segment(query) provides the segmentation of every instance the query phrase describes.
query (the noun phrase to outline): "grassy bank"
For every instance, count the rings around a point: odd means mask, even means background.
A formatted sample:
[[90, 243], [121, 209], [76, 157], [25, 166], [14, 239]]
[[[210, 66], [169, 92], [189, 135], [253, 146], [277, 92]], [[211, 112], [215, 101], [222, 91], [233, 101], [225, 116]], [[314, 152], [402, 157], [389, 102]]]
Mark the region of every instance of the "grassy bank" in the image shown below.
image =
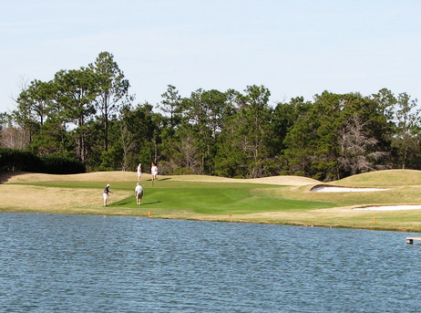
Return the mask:
[[[334, 186], [391, 188], [385, 191], [365, 192], [317, 193], [310, 190], [321, 183], [304, 177], [284, 176], [246, 180], [241, 180], [204, 176], [161, 176], [158, 181], [152, 182], [149, 175], [144, 175], [141, 182], [145, 192], [144, 200], [142, 206], [137, 206], [134, 197], [134, 190], [137, 175], [133, 172], [105, 172], [70, 175], [56, 175], [21, 173], [1, 176], [0, 193], [0, 212], [32, 212], [78, 214], [115, 215], [141, 216], [153, 218], [166, 218], [234, 222], [272, 223], [277, 224], [374, 229], [421, 232], [421, 210], [393, 211], [356, 211], [353, 207], [369, 205], [421, 204], [421, 171], [391, 170], [358, 175], [328, 184]], [[109, 207], [102, 207], [102, 190], [106, 183], [111, 183], [112, 194]]]

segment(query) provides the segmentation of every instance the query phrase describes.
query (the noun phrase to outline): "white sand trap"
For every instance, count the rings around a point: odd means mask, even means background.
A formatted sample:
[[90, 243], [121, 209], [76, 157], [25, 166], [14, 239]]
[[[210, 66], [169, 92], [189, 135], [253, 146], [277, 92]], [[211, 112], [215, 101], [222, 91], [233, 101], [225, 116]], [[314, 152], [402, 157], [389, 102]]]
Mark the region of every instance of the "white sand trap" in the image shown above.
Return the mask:
[[323, 186], [319, 186], [312, 189], [310, 190], [313, 192], [369, 192], [384, 191], [389, 190], [391, 189], [373, 188], [361, 188], [341, 187], [337, 187]]
[[408, 210], [417, 210], [421, 209], [421, 205], [393, 205], [389, 206], [374, 206], [368, 207], [354, 208], [354, 210], [358, 210], [375, 211], [389, 211]]

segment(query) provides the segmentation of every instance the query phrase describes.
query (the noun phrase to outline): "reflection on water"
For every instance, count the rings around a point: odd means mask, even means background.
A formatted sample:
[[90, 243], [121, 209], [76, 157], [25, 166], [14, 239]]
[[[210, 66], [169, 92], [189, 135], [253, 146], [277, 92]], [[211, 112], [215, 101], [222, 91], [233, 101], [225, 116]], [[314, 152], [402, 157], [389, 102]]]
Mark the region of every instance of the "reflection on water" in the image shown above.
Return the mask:
[[322, 228], [310, 228], [267, 225], [220, 223], [117, 217], [1, 213], [0, 221], [0, 312], [307, 312], [418, 312], [421, 302], [418, 288], [421, 268], [421, 245], [406, 245], [405, 237], [410, 234], [402, 233]]

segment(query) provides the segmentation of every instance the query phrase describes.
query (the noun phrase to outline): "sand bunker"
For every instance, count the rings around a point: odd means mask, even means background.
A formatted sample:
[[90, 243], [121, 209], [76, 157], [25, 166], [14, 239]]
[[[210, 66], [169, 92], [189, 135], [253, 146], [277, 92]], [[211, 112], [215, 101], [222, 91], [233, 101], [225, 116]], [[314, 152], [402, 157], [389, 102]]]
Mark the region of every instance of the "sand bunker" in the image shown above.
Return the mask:
[[321, 186], [318, 186], [311, 189], [312, 192], [369, 192], [384, 191], [389, 190], [391, 189], [373, 188], [361, 188], [341, 187]]
[[421, 209], [421, 205], [392, 205], [388, 206], [375, 206], [365, 207], [355, 208], [352, 210], [356, 210], [375, 211], [389, 211], [408, 210], [417, 210]]

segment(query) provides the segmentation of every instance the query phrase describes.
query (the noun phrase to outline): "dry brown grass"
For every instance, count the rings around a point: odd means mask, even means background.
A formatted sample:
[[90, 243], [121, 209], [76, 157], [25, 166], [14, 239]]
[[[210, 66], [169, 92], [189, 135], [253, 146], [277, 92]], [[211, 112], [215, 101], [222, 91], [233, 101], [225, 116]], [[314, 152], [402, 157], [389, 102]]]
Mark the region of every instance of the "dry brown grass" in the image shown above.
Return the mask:
[[[0, 198], [1, 208], [7, 209], [42, 212], [60, 212], [65, 213], [70, 210], [74, 211], [77, 210], [91, 211], [95, 209], [102, 209], [103, 202], [102, 195], [102, 190], [92, 189], [52, 188], [47, 187], [29, 186], [2, 184], [0, 187]], [[111, 201], [118, 201], [131, 195], [131, 192], [118, 190], [118, 193], [111, 194]]]
[[[134, 172], [125, 172], [115, 171], [113, 172], [98, 172], [77, 174], [65, 175], [42, 174], [38, 173], [17, 173], [14, 175], [9, 177], [4, 181], [7, 183], [23, 183], [40, 182], [63, 181], [103, 181], [104, 183], [108, 182], [119, 181], [133, 181], [137, 180], [137, 174]], [[143, 174], [144, 179], [150, 179], [150, 174]]]
[[416, 186], [421, 185], [421, 171], [415, 170], [398, 170], [390, 170], [378, 171], [360, 174], [352, 176], [346, 178], [332, 183], [332, 184], [336, 185], [340, 185], [354, 187], [387, 187], [410, 186]]
[[[15, 175], [5, 178], [3, 182], [10, 183], [23, 183], [40, 182], [63, 181], [103, 181], [104, 183], [108, 182], [125, 181], [137, 181], [137, 176], [136, 172], [128, 172], [114, 171], [112, 172], [99, 172], [78, 174], [66, 175], [38, 174], [39, 173], [16, 173]], [[176, 181], [187, 181], [218, 182], [243, 183], [259, 183], [266, 184], [289, 185], [298, 185], [296, 186], [321, 183], [318, 181], [310, 178], [295, 176], [279, 176], [251, 179], [236, 179], [212, 176], [200, 175], [170, 175], [166, 176], [158, 176], [158, 178], [164, 178]], [[151, 175], [146, 173], [142, 175], [142, 180], [147, 180], [151, 179]]]

